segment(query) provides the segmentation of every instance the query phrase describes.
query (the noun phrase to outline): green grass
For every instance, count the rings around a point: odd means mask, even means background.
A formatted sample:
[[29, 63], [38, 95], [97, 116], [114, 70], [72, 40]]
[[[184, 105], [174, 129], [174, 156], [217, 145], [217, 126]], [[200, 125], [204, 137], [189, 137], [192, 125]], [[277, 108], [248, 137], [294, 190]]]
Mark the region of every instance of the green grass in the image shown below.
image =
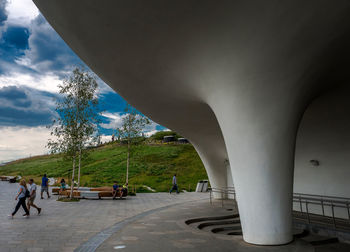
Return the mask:
[[[181, 189], [190, 190], [194, 191], [197, 181], [208, 178], [204, 167], [198, 155], [192, 145], [188, 144], [160, 144], [150, 145], [142, 144], [137, 146], [133, 147], [129, 172], [129, 185], [137, 185], [138, 191], [143, 190], [142, 185], [146, 185], [158, 191], [169, 191], [173, 174], [176, 173], [179, 187]], [[89, 156], [82, 161], [81, 186], [111, 186], [116, 179], [121, 184], [125, 182], [127, 147], [115, 144], [108, 144], [97, 148], [89, 150]], [[12, 162], [4, 166], [0, 167], [0, 175], [19, 175], [25, 178], [32, 178], [40, 185], [41, 177], [45, 172], [50, 177], [60, 178], [63, 177], [67, 180], [71, 175], [72, 166], [70, 161], [64, 160], [61, 155], [46, 155], [24, 159]]]

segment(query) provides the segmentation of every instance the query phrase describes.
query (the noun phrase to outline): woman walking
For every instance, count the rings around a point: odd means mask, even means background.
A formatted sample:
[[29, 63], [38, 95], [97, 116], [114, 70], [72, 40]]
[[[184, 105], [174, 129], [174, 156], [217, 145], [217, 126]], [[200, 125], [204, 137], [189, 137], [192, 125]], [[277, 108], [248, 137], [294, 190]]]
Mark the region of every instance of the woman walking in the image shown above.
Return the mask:
[[14, 211], [9, 217], [13, 218], [13, 217], [17, 212], [19, 210], [20, 206], [22, 206], [25, 212], [24, 217], [29, 217], [29, 212], [26, 205], [26, 200], [27, 188], [26, 183], [24, 179], [23, 178], [20, 182], [20, 187], [18, 191], [18, 193], [15, 199], [16, 200], [18, 200], [17, 204]]

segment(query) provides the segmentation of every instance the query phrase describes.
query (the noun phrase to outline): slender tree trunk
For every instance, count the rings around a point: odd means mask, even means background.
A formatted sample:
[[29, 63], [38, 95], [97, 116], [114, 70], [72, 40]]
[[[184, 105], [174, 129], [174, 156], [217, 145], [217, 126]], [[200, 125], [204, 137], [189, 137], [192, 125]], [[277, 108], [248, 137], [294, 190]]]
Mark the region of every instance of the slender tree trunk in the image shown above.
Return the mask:
[[126, 179], [126, 183], [128, 183], [128, 174], [129, 170], [130, 156], [130, 140], [128, 140], [128, 144], [127, 157], [127, 164]]
[[74, 155], [73, 159], [73, 163], [72, 178], [71, 185], [70, 198], [73, 198], [74, 180], [75, 173], [76, 157], [76, 156]]
[[80, 186], [80, 182], [81, 168], [81, 154], [82, 152], [80, 147], [79, 150], [79, 156], [78, 171], [78, 191]]

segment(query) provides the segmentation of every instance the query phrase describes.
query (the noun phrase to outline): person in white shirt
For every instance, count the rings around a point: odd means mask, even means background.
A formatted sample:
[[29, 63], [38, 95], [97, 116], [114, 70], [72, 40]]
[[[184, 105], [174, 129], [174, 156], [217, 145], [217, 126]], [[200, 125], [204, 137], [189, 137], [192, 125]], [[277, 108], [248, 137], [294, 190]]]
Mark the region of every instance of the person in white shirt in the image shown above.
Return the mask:
[[170, 193], [174, 190], [176, 190], [177, 194], [179, 193], [177, 183], [176, 174], [174, 174], [172, 181], [172, 187], [169, 193], [172, 194]]
[[30, 195], [28, 199], [27, 206], [29, 211], [31, 206], [37, 209], [38, 213], [39, 216], [41, 212], [41, 208], [40, 208], [34, 204], [34, 203], [36, 196], [36, 192], [37, 188], [36, 184], [35, 184], [33, 179], [30, 179], [28, 183], [29, 183], [30, 187], [29, 191]]

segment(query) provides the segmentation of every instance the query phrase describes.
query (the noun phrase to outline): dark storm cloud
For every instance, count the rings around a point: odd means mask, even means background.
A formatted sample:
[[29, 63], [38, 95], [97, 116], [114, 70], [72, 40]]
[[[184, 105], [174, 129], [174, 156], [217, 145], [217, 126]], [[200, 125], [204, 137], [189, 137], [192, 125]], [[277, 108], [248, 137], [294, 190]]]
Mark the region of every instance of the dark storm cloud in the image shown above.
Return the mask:
[[14, 70], [22, 72], [32, 72], [32, 70], [26, 67], [20, 66], [16, 63], [16, 60], [25, 55], [25, 50], [29, 49], [28, 39], [30, 35], [29, 29], [25, 27], [17, 26], [13, 26], [5, 26], [6, 29], [0, 34], [0, 74], [4, 74]]
[[[43, 16], [40, 13], [31, 23], [28, 27], [24, 27], [11, 25], [7, 25], [3, 26], [4, 30], [0, 34], [0, 74], [6, 74], [11, 71], [13, 71], [35, 75], [39, 77], [48, 72], [63, 77], [64, 72], [71, 69], [74, 65], [83, 64], [80, 60], [59, 36], [47, 22]], [[19, 64], [18, 59], [27, 59], [25, 60], [31, 64], [27, 65]], [[4, 10], [0, 13], [5, 13]]]
[[[0, 89], [0, 99], [5, 100], [8, 108], [9, 104], [11, 104], [15, 107], [27, 107], [31, 106], [32, 102], [29, 100], [27, 95], [24, 90], [21, 89], [16, 87], [17, 86], [11, 86], [7, 87], [4, 87]], [[1, 105], [1, 101], [0, 103]]]
[[27, 126], [31, 127], [36, 126], [49, 125], [51, 121], [51, 116], [44, 111], [40, 111], [32, 112], [34, 111], [21, 110], [13, 108], [6, 108], [0, 107], [0, 126]]
[[30, 30], [32, 35], [29, 38], [29, 44], [30, 50], [26, 51], [26, 56], [30, 58], [32, 64], [35, 65], [38, 71], [49, 71], [61, 75], [61, 72], [71, 69], [73, 65], [82, 64], [80, 60], [59, 36], [47, 22], [43, 16], [40, 13], [32, 22]]
[[6, 10], [7, 0], [0, 0], [0, 27], [3, 26], [5, 21], [7, 20], [8, 14]]
[[29, 47], [28, 44], [29, 32], [28, 28], [24, 27], [16, 26], [8, 26], [6, 31], [3, 33], [2, 38], [3, 42], [7, 47], [11, 48], [11, 47], [15, 49], [15, 50], [19, 50], [23, 51]]
[[12, 62], [20, 57], [24, 55], [25, 50], [29, 48], [28, 39], [30, 34], [28, 28], [17, 26], [8, 26], [6, 30], [2, 33], [2, 36], [0, 40], [0, 55], [2, 59], [2, 60], [6, 60]]
[[27, 95], [26, 95], [25, 91], [15, 86], [6, 86], [0, 89], [0, 98], [4, 98], [10, 100], [23, 99], [27, 99]]
[[0, 88], [0, 126], [43, 126], [50, 124], [54, 115], [53, 103], [51, 102], [54, 95], [51, 93], [40, 91], [26, 87], [7, 86], [7, 87]]

